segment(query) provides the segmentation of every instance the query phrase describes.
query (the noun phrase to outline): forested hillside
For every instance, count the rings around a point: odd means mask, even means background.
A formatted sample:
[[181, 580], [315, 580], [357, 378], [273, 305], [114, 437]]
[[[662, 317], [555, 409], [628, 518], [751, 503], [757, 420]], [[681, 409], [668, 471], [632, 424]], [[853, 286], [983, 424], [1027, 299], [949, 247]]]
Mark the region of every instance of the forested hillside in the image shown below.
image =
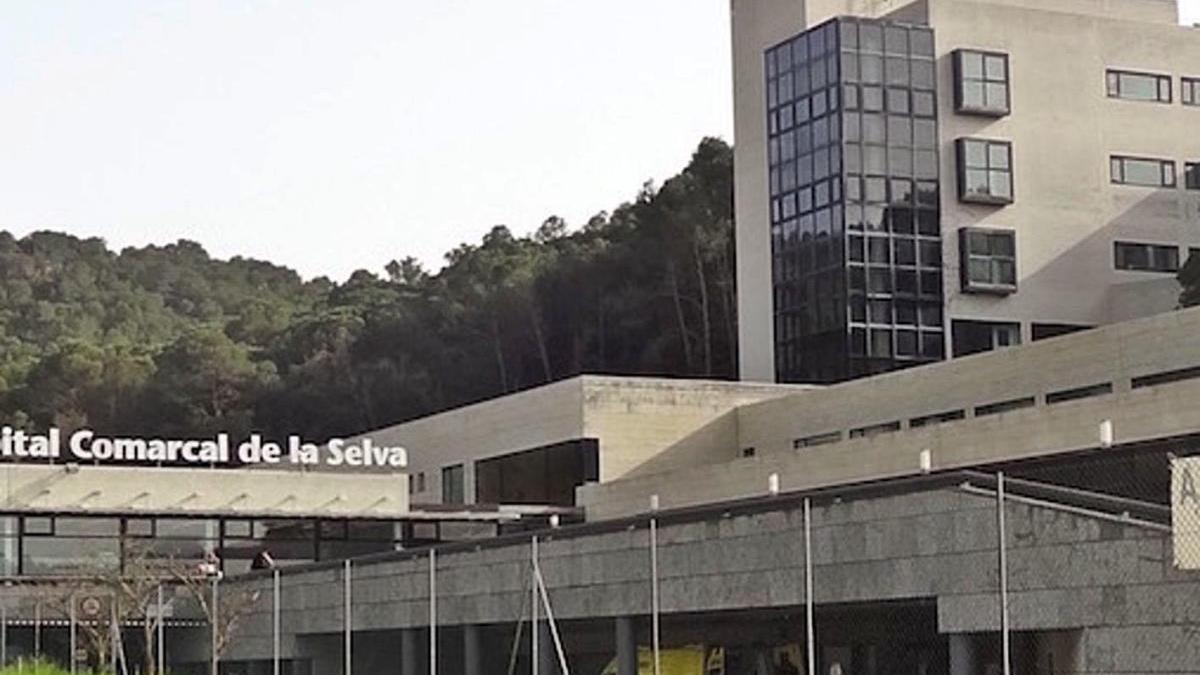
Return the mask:
[[90, 427], [101, 433], [207, 435], [223, 429], [239, 436], [255, 429], [273, 436], [299, 432], [316, 440], [353, 433], [582, 372], [732, 377], [736, 360], [732, 217], [732, 152], [721, 140], [705, 139], [685, 169], [658, 189], [645, 185], [633, 200], [574, 229], [551, 217], [532, 236], [519, 237], [500, 225], [475, 244], [464, 244], [447, 254], [445, 267], [433, 274], [405, 257], [388, 265], [382, 276], [361, 270], [341, 285], [322, 278], [306, 282], [290, 269], [249, 259], [215, 260], [193, 241], [110, 252], [103, 241], [43, 231], [18, 239], [0, 230], [0, 423], [29, 429]]

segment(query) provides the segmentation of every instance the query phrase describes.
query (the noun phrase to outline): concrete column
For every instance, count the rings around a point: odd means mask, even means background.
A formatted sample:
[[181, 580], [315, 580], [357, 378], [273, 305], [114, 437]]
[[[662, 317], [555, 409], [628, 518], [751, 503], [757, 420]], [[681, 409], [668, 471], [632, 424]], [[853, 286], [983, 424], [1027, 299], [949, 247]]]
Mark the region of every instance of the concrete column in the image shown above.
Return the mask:
[[420, 675], [418, 669], [419, 665], [419, 651], [421, 643], [420, 635], [418, 629], [409, 628], [401, 630], [401, 636], [400, 645], [401, 650], [400, 659], [400, 671], [401, 675]]
[[463, 627], [463, 645], [464, 675], [483, 675], [483, 667], [482, 630], [480, 626], [475, 624], [468, 624]]
[[971, 634], [950, 634], [949, 639], [949, 649], [950, 675], [976, 675], [979, 671], [977, 657]]
[[616, 643], [617, 669], [618, 675], [638, 675], [637, 643], [635, 622], [632, 617], [617, 617], [616, 622]]

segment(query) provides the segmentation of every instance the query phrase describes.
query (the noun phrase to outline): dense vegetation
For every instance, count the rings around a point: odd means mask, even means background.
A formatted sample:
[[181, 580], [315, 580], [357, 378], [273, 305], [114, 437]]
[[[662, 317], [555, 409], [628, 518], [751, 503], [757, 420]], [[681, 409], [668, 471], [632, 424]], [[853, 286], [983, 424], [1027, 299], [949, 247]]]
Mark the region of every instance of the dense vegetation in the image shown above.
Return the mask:
[[684, 170], [657, 189], [645, 185], [633, 200], [571, 232], [561, 219], [551, 217], [531, 236], [519, 236], [496, 226], [477, 244], [463, 244], [446, 255], [446, 267], [432, 274], [410, 258], [390, 263], [383, 277], [362, 270], [340, 285], [323, 278], [306, 281], [290, 269], [250, 259], [214, 260], [194, 242], [110, 251], [103, 241], [41, 231], [20, 239], [0, 230], [0, 422], [29, 429], [90, 427], [102, 433], [204, 435], [223, 429], [239, 435], [254, 429], [275, 436], [295, 432], [317, 439], [352, 433], [583, 372], [731, 377], [736, 361], [732, 234], [732, 152], [722, 141], [706, 138]]

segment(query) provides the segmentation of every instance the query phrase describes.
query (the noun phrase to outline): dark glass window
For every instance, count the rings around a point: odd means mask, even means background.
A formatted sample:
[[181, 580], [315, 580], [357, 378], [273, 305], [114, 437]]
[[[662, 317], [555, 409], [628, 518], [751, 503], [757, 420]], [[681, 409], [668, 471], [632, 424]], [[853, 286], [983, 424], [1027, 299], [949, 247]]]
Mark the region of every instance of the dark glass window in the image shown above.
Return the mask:
[[1010, 113], [1010, 84], [1008, 54], [964, 49], [954, 52], [956, 110], [961, 113], [966, 113], [1002, 116]]
[[997, 230], [974, 228], [961, 228], [960, 233], [960, 241], [962, 280], [962, 288], [964, 292], [973, 292], [1007, 294], [1014, 292], [1016, 287], [1015, 233], [1010, 230]]
[[1150, 158], [1144, 158], [1121, 156], [1111, 156], [1110, 161], [1111, 182], [1115, 184], [1150, 187], [1176, 187], [1175, 161]]
[[1181, 100], [1184, 105], [1200, 106], [1200, 78], [1190, 78], [1184, 77], [1181, 82]]
[[1012, 150], [1010, 141], [1003, 141], [966, 138], [957, 140], [959, 191], [960, 201], [993, 204], [1005, 204], [1013, 202]]
[[464, 476], [464, 468], [462, 464], [452, 466], [443, 468], [442, 473], [442, 503], [447, 504], [463, 504], [465, 495]]
[[1185, 183], [1186, 189], [1193, 190], [1200, 190], [1200, 162], [1192, 163], [1190, 162], [1185, 164]]
[[1180, 270], [1179, 246], [1128, 242], [1114, 242], [1114, 263], [1117, 270], [1175, 273]]
[[1171, 88], [1171, 76], [1109, 69], [1107, 73], [1107, 93], [1110, 98], [1116, 98], [1139, 101], [1170, 103], [1172, 99]]
[[1018, 323], [962, 320], [954, 320], [952, 326], [953, 355], [958, 357], [1021, 344], [1020, 327]]

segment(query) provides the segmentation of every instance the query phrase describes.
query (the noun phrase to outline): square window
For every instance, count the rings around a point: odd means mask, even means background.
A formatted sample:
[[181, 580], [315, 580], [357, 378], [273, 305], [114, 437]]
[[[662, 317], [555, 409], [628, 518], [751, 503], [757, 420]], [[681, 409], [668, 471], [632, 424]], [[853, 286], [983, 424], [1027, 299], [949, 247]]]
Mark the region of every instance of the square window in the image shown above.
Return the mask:
[[940, 268], [942, 264], [942, 259], [941, 242], [937, 241], [921, 240], [918, 247], [920, 256], [920, 265], [924, 267], [933, 268]]
[[914, 28], [910, 32], [910, 53], [915, 56], [923, 56], [932, 58], [935, 54], [933, 33], [930, 29]]
[[886, 26], [884, 37], [886, 53], [904, 56], [908, 54], [909, 49], [908, 30], [901, 26]]
[[922, 352], [922, 356], [927, 358], [936, 359], [942, 359], [944, 351], [944, 338], [942, 332], [921, 332]]
[[1006, 204], [1013, 202], [1012, 159], [1011, 143], [1004, 141], [964, 138], [957, 140], [957, 144], [960, 201], [989, 204]]
[[1009, 95], [1010, 72], [1007, 54], [995, 52], [962, 49], [954, 52], [955, 93], [956, 111], [960, 113], [993, 116], [1004, 116], [1010, 112]]
[[1009, 230], [987, 229], [970, 227], [960, 229], [961, 282], [963, 292], [1007, 295], [1016, 291], [1017, 286], [1015, 256], [1015, 232]]
[[932, 92], [912, 92], [912, 109], [914, 115], [924, 117], [931, 117], [935, 115], [935, 110], [934, 97]]

